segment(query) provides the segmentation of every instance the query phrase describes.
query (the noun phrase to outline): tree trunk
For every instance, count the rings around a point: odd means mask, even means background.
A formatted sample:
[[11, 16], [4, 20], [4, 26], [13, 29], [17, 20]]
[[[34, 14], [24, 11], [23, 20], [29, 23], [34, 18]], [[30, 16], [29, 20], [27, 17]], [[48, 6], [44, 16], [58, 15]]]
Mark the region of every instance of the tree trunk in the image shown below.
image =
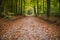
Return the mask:
[[21, 4], [21, 10], [20, 15], [22, 15], [22, 0], [20, 0]]
[[47, 16], [49, 19], [50, 13], [50, 0], [47, 0]]
[[59, 14], [60, 12], [60, 0], [59, 1]]
[[21, 11], [20, 12], [21, 9], [20, 8], [21, 4], [20, 6], [20, 0], [19, 1], [19, 16]]
[[39, 10], [38, 4], [38, 0], [37, 1], [37, 15], [39, 15], [39, 11], [38, 8]]
[[2, 4], [2, 0], [0, 0], [0, 7]]
[[23, 12], [23, 16], [25, 16], [25, 0], [24, 1], [24, 5], [23, 8], [24, 6], [23, 10], [24, 8]]
[[17, 1], [19, 0], [16, 0], [16, 15], [17, 13]]
[[34, 13], [36, 16], [36, 9], [34, 4]]
[[3, 8], [2, 10], [2, 4], [3, 0], [0, 0], [0, 17], [2, 16], [2, 12]]
[[44, 12], [44, 0], [43, 1], [43, 14]]

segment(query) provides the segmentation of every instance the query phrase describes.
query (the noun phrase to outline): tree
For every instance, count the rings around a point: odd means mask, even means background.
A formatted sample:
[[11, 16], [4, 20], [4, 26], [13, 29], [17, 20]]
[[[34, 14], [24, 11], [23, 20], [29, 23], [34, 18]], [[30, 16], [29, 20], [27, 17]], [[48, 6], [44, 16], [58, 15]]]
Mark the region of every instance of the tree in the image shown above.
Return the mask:
[[43, 14], [44, 12], [44, 0], [43, 1]]
[[2, 1], [4, 0], [0, 0], [0, 5], [2, 5]]
[[34, 4], [34, 14], [37, 15], [36, 12], [36, 8]]
[[51, 16], [50, 15], [50, 0], [47, 0], [47, 17]]
[[21, 1], [21, 11], [20, 15], [22, 15], [22, 0]]
[[59, 14], [60, 12], [60, 0], [59, 1]]
[[37, 1], [37, 15], [39, 15], [39, 9], [38, 0]]
[[25, 0], [23, 0], [24, 5], [23, 6], [23, 16], [25, 16]]
[[0, 0], [0, 17], [2, 16], [2, 12], [3, 8], [2, 10], [2, 4], [3, 0]]
[[17, 13], [17, 4], [18, 0], [16, 0], [16, 15]]
[[36, 9], [36, 0], [34, 0], [32, 1], [34, 5], [33, 4], [34, 12], [35, 16], [37, 16]]

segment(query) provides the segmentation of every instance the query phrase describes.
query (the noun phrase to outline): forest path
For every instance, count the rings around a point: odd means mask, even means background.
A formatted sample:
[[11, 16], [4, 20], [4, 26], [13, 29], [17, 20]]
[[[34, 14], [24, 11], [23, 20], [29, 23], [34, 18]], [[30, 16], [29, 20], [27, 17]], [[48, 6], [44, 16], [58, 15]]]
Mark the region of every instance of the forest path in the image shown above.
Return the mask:
[[60, 40], [60, 27], [55, 26], [57, 25], [49, 24], [48, 22], [44, 21], [43, 20], [38, 18], [39, 17], [35, 17], [29, 16], [30, 17], [25, 17], [21, 19], [19, 19], [15, 21], [9, 22], [5, 22], [4, 25], [3, 24], [0, 28], [0, 40]]

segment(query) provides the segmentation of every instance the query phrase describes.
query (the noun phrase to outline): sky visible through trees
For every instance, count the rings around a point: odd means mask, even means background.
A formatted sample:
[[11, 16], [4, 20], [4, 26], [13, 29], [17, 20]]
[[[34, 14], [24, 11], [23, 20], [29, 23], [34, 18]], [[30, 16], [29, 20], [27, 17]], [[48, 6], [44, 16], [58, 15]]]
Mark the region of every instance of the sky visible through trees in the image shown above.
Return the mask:
[[26, 15], [24, 16], [32, 14], [30, 15], [38, 15], [36, 16], [43, 15], [48, 15], [46, 16], [53, 15], [60, 15], [59, 11], [60, 9], [59, 4], [60, 4], [59, 0], [1, 0], [0, 3], [0, 16], [7, 16], [20, 15]]

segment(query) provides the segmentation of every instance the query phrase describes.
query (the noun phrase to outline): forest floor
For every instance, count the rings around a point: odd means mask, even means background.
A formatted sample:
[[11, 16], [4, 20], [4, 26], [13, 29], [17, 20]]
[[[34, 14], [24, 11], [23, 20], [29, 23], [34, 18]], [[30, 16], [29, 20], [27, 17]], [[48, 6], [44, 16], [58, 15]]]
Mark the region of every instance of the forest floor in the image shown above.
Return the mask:
[[23, 17], [16, 20], [10, 20], [0, 19], [0, 40], [60, 40], [60, 26], [55, 25], [45, 21], [37, 17], [31, 16], [27, 16], [29, 17]]
[[60, 16], [49, 16], [49, 18], [46, 17], [48, 16], [41, 15], [37, 17], [39, 17], [39, 18], [52, 24], [54, 24], [58, 26], [60, 26]]

